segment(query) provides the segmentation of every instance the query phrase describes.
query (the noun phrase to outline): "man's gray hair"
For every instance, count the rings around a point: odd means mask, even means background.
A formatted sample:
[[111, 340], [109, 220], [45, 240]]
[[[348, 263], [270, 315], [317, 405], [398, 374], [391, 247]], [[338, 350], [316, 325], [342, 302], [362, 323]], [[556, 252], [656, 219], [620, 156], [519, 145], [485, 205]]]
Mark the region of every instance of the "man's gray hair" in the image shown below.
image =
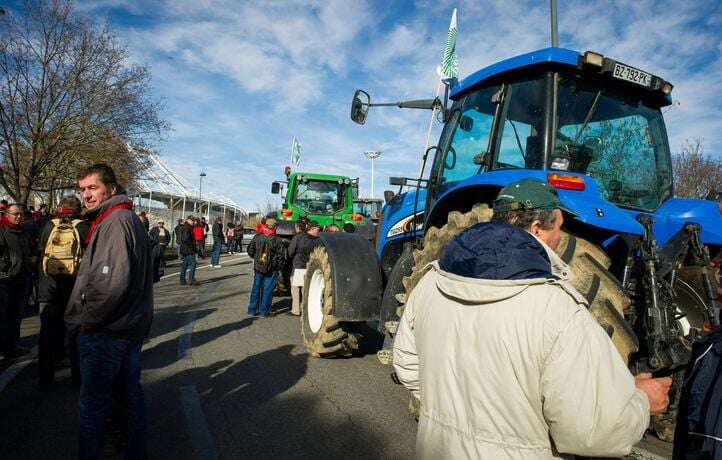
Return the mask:
[[493, 214], [492, 220], [503, 221], [509, 224], [520, 227], [525, 230], [529, 230], [533, 222], [539, 220], [542, 229], [547, 230], [552, 229], [556, 219], [556, 215], [554, 210], [532, 210], [521, 209], [517, 210], [512, 210]]

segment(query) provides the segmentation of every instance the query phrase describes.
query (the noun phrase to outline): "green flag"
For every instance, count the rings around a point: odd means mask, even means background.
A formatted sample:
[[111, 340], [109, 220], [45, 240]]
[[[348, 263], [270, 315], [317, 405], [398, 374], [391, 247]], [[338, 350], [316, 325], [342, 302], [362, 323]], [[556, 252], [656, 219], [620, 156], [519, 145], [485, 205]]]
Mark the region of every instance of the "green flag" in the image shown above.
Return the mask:
[[454, 8], [449, 28], [447, 39], [444, 50], [441, 68], [441, 75], [442, 79], [456, 78], [458, 75], [458, 58], [456, 54], [457, 19], [457, 10]]

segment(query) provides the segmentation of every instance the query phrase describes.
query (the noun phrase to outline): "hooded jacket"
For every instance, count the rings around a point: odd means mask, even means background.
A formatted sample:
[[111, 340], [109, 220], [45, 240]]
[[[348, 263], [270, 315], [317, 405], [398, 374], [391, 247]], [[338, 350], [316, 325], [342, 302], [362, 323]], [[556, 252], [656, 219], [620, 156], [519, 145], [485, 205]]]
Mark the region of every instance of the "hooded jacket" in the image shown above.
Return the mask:
[[585, 300], [568, 282], [569, 268], [548, 246], [525, 231], [499, 221], [473, 226], [451, 242], [438, 262], [434, 262], [409, 297], [394, 343], [393, 362], [400, 381], [421, 401], [416, 450], [417, 458], [549, 459], [570, 457], [564, 454], [618, 457], [629, 453], [633, 445], [640, 440], [649, 423], [649, 405], [646, 395], [635, 387], [634, 379], [607, 335], [588, 312]]
[[[143, 339], [147, 334], [153, 317], [153, 281], [152, 260], [149, 239], [140, 218], [130, 209], [117, 209], [95, 225], [81, 263], [65, 315], [66, 322], [71, 330], [80, 327], [87, 331], [104, 332], [133, 339]], [[101, 203], [99, 207], [85, 215], [92, 221], [113, 206], [133, 203], [124, 195], [116, 195]]]

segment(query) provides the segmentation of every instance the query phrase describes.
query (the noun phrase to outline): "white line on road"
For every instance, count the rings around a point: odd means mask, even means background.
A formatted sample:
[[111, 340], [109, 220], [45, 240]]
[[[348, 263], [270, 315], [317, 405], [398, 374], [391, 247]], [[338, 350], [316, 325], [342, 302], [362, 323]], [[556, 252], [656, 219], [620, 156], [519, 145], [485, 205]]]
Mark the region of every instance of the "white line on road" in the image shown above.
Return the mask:
[[190, 311], [187, 316], [182, 332], [178, 340], [177, 356], [179, 361], [184, 361], [192, 365], [192, 350], [191, 339], [193, 332], [194, 322], [196, 318], [196, 311]]
[[180, 397], [186, 422], [187, 428], [195, 454], [195, 458], [199, 460], [216, 460], [217, 454], [214, 441], [209, 429], [205, 416], [203, 412], [199, 396], [195, 385], [180, 386]]
[[7, 385], [26, 367], [34, 360], [37, 355], [38, 347], [35, 345], [27, 355], [17, 362], [13, 364], [4, 372], [0, 376], [0, 392], [2, 392]]
[[[225, 261], [230, 262], [230, 261], [239, 260], [243, 258], [243, 255], [247, 257], [247, 253], [241, 253], [239, 257], [227, 259], [225, 259]], [[165, 279], [174, 276], [178, 276], [180, 272], [175, 272], [177, 273], [168, 274], [161, 277], [160, 279]], [[207, 265], [201, 266], [196, 268], [196, 270], [199, 270], [205, 268], [211, 267], [210, 263]]]

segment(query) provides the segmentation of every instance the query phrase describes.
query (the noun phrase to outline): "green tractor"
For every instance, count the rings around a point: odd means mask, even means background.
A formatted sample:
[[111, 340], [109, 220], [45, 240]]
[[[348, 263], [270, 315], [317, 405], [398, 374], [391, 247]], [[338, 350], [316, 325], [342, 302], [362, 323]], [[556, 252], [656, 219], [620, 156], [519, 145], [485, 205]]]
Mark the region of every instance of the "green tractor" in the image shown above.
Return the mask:
[[282, 209], [278, 211], [276, 216], [278, 223], [277, 234], [282, 237], [292, 236], [294, 232], [294, 225], [302, 216], [317, 222], [323, 227], [334, 224], [341, 228], [348, 222], [358, 227], [364, 224], [364, 218], [361, 214], [354, 212], [354, 199], [357, 194], [358, 186], [358, 180], [346, 176], [315, 173], [296, 172], [287, 174], [288, 180], [284, 182], [277, 181], [272, 184], [272, 193], [276, 194], [280, 193], [282, 183], [287, 185]]

